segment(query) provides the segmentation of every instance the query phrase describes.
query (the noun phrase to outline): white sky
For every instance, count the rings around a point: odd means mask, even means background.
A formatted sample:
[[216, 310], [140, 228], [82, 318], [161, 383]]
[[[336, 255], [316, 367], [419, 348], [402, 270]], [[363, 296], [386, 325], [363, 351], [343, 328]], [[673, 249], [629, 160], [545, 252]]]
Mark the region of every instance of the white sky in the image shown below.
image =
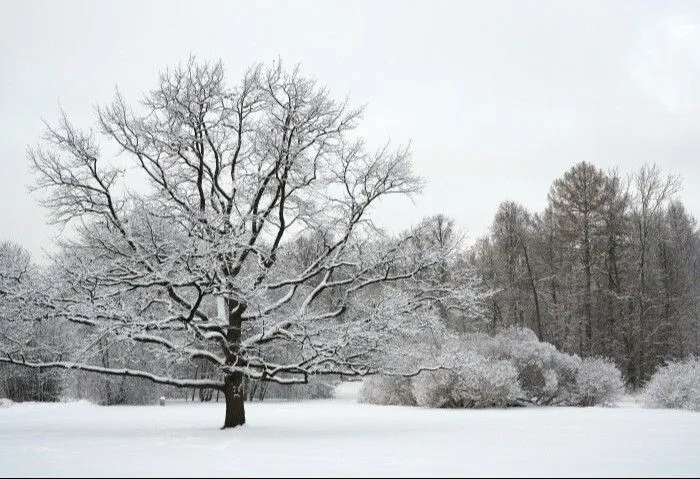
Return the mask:
[[681, 197], [693, 215], [700, 213], [700, 2], [556, 0], [383, 2], [379, 1], [208, 2], [202, 1], [2, 1], [0, 24], [0, 238], [18, 241], [39, 257], [59, 230], [45, 225], [44, 212], [25, 188], [32, 182], [24, 149], [39, 139], [43, 119], [54, 121], [61, 105], [77, 125], [91, 126], [93, 105], [111, 100], [116, 85], [129, 100], [155, 85], [158, 72], [187, 59], [190, 53], [207, 60], [223, 60], [231, 83], [252, 63], [281, 57], [287, 65], [297, 63], [341, 97], [348, 93], [356, 104], [368, 104], [362, 130], [372, 144], [412, 141], [415, 168], [429, 183], [415, 204], [391, 200], [377, 211], [377, 221], [392, 230], [406, 227], [428, 214], [441, 212], [450, 216], [473, 237], [485, 233], [500, 201], [513, 199], [536, 211], [543, 209], [550, 184], [576, 162], [586, 159], [604, 169], [618, 165], [623, 172], [633, 172], [645, 162], [655, 162], [666, 172], [682, 175], [684, 187]]

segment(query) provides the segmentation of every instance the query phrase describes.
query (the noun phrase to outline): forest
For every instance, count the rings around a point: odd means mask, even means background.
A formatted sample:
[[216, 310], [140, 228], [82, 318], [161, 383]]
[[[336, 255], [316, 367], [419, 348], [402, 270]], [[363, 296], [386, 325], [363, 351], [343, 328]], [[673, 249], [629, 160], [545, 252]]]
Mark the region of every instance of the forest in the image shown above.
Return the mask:
[[525, 326], [533, 330], [540, 339], [551, 343], [563, 350], [583, 356], [600, 355], [613, 359], [622, 371], [630, 388], [639, 388], [662, 363], [700, 353], [700, 239], [695, 219], [676, 196], [681, 186], [680, 179], [666, 173], [656, 165], [644, 165], [636, 172], [603, 171], [590, 163], [584, 162], [573, 166], [552, 184], [544, 212], [531, 212], [515, 201], [505, 201], [499, 205], [489, 234], [479, 239], [469, 253], [469, 258], [485, 285], [493, 292], [488, 299], [488, 323], [494, 329], [509, 325]]

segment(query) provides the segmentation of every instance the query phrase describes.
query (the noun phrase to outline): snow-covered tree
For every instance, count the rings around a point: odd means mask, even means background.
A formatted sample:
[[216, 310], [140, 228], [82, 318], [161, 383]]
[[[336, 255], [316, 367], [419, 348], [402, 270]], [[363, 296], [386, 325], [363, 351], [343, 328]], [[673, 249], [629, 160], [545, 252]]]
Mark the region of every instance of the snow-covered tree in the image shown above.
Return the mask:
[[[61, 354], [61, 345], [63, 337], [56, 325], [42, 320], [48, 312], [42, 293], [45, 289], [39, 269], [32, 261], [28, 252], [20, 246], [8, 241], [0, 242], [0, 347], [0, 351], [18, 353], [31, 360], [51, 358]], [[37, 370], [31, 371], [9, 364], [0, 364], [0, 394], [16, 401], [32, 400], [45, 401], [58, 400], [61, 390], [61, 377], [57, 372]]]
[[[385, 357], [397, 358], [401, 340], [424, 328], [442, 325], [432, 305], [439, 301], [453, 308], [465, 307], [476, 298], [468, 288], [442, 288], [425, 281], [419, 273], [441, 264], [458, 250], [448, 241], [436, 248], [421, 248], [414, 239], [424, 234], [421, 226], [397, 237], [388, 236], [371, 221], [372, 206], [388, 194], [410, 195], [420, 190], [421, 181], [411, 170], [409, 149], [384, 146], [372, 152], [354, 132], [362, 112], [332, 98], [328, 91], [295, 69], [287, 71], [278, 63], [250, 68], [237, 86], [226, 86], [222, 64], [202, 64], [193, 59], [161, 75], [158, 85], [132, 109], [119, 93], [112, 104], [97, 108], [97, 129], [86, 132], [74, 127], [64, 114], [56, 126], [48, 126], [43, 143], [28, 150], [43, 200], [56, 222], [73, 224], [75, 234], [65, 240], [52, 266], [53, 278], [46, 297], [51, 319], [80, 327], [80, 348], [55, 361], [30, 361], [18, 353], [0, 354], [0, 361], [44, 368], [55, 367], [142, 378], [177, 387], [212, 388], [223, 392], [227, 401], [224, 428], [245, 424], [243, 378], [287, 384], [306, 382], [312, 374], [364, 375], [386, 369]], [[99, 343], [138, 343], [153, 349], [161, 360], [145, 369], [107, 366], [90, 359], [89, 348]], [[209, 379], [176, 376], [177, 365], [189, 361], [207, 361], [217, 373]], [[120, 153], [112, 159], [105, 153], [115, 145]]]

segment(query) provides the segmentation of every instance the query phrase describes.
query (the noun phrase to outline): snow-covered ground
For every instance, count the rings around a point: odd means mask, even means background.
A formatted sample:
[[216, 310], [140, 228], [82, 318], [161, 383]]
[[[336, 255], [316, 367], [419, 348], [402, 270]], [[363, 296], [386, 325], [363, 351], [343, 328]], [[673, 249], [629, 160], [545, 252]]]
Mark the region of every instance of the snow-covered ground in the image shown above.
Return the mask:
[[337, 399], [291, 403], [279, 402], [247, 404], [247, 423], [242, 429], [218, 430], [223, 420], [223, 404], [170, 403], [165, 406], [101, 407], [85, 403], [41, 404], [16, 404], [0, 409], [0, 476], [453, 476], [700, 476], [700, 412], [643, 409], [628, 400], [616, 408], [537, 408], [497, 410], [432, 410], [417, 408], [361, 405], [355, 402], [356, 384], [344, 384]]

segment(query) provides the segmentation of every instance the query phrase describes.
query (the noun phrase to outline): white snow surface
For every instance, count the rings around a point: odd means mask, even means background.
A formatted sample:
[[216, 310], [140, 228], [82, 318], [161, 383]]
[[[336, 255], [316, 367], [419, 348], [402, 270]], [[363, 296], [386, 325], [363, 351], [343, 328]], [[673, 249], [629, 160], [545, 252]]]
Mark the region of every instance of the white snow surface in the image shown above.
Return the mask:
[[528, 408], [473, 410], [434, 410], [411, 407], [374, 406], [355, 403], [358, 383], [345, 383], [340, 386], [337, 399], [296, 402], [247, 403], [247, 425], [222, 431], [224, 404], [170, 402], [164, 406], [130, 406], [102, 407], [83, 402], [46, 404], [18, 403], [0, 409], [0, 476], [195, 476], [199, 477], [274, 476], [336, 477], [341, 476], [562, 476], [567, 477], [602, 476], [700, 476], [700, 413], [686, 411], [642, 409], [629, 399], [614, 408]]

